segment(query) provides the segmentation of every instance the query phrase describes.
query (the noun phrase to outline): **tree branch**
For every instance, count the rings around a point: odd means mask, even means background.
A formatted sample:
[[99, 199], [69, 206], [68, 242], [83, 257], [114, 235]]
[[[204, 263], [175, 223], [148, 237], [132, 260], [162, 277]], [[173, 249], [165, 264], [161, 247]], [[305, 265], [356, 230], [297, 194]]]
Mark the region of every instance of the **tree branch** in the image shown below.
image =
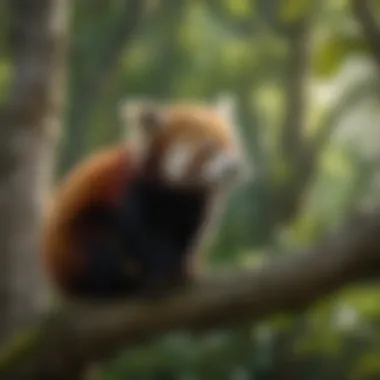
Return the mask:
[[378, 235], [380, 228], [380, 210], [369, 216], [363, 217], [315, 248], [264, 267], [258, 270], [251, 270], [230, 275], [222, 275], [198, 280], [184, 289], [179, 289], [174, 293], [155, 300], [130, 302], [125, 304], [103, 306], [89, 305], [72, 305], [58, 314], [52, 322], [41, 326], [42, 332], [22, 359], [6, 368], [6, 363], [0, 363], [0, 372], [8, 375], [11, 380], [17, 375], [17, 379], [41, 379], [51, 376], [55, 379], [78, 378], [78, 373], [90, 362], [106, 358], [118, 349], [145, 341], [169, 330], [188, 329], [195, 331], [244, 323], [278, 312], [301, 310], [305, 308], [316, 300], [338, 289], [343, 285], [354, 281], [378, 274], [380, 262], [380, 242]]
[[321, 152], [325, 147], [328, 142], [330, 137], [342, 118], [348, 110], [353, 108], [356, 104], [366, 96], [372, 95], [379, 91], [379, 81], [373, 78], [355, 84], [349, 88], [327, 112], [323, 116], [314, 138], [307, 142], [303, 141], [303, 148], [298, 157], [297, 165], [297, 169], [291, 178], [278, 196], [280, 198], [277, 209], [281, 211], [278, 220], [282, 222], [289, 220], [296, 212], [302, 203], [304, 192], [316, 170]]
[[285, 87], [285, 115], [283, 125], [281, 131], [281, 147], [286, 160], [290, 160], [289, 164], [293, 165], [297, 160], [298, 154], [303, 148], [303, 141], [305, 125], [305, 113], [307, 109], [306, 101], [306, 83], [308, 70], [309, 52], [308, 42], [310, 25], [310, 21], [309, 16], [295, 23], [291, 27], [289, 34], [289, 61]]
[[273, 218], [276, 223], [283, 223], [291, 219], [297, 212], [299, 207], [301, 195], [308, 182], [313, 172], [313, 168], [310, 164], [305, 138], [305, 115], [307, 110], [306, 97], [306, 90], [308, 69], [309, 53], [308, 40], [311, 21], [309, 15], [289, 26], [289, 60], [285, 86], [285, 113], [279, 142], [281, 159], [285, 164], [287, 175], [282, 184], [280, 191], [276, 190], [272, 195], [273, 201]]
[[353, 108], [362, 100], [368, 96], [375, 95], [380, 91], [380, 82], [377, 78], [371, 77], [362, 81], [355, 83], [347, 88], [347, 89], [338, 100], [338, 101], [331, 106], [325, 113], [321, 120], [315, 136], [312, 143], [311, 149], [315, 151], [314, 155], [318, 155], [325, 145], [337, 125], [346, 112]]
[[360, 25], [366, 39], [372, 52], [374, 58], [380, 70], [380, 26], [375, 18], [373, 9], [371, 10], [370, 0], [352, 0], [352, 6], [353, 12]]
[[296, 213], [302, 201], [304, 192], [316, 170], [320, 154], [328, 142], [331, 135], [346, 112], [354, 107], [363, 99], [367, 96], [376, 95], [380, 88], [380, 81], [372, 77], [358, 82], [348, 87], [340, 97], [325, 113], [321, 119], [315, 135], [311, 140], [302, 142], [301, 149], [298, 154], [296, 164], [296, 169], [280, 193], [276, 192], [273, 198], [277, 198], [275, 209], [279, 210], [276, 221], [283, 222], [288, 220]]

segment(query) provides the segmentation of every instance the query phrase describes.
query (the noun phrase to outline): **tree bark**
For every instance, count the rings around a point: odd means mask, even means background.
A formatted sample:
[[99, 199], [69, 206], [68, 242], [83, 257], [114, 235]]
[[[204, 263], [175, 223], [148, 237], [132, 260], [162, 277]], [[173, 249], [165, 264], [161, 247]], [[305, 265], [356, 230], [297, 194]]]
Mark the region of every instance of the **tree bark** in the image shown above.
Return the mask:
[[34, 343], [28, 347], [23, 356], [18, 352], [19, 360], [15, 360], [16, 353], [7, 355], [14, 360], [1, 361], [6, 355], [0, 354], [0, 372], [8, 376], [3, 379], [33, 380], [51, 378], [64, 380], [79, 378], [89, 363], [107, 358], [118, 349], [148, 340], [169, 330], [188, 329], [193, 331], [248, 323], [274, 313], [304, 309], [315, 301], [348, 283], [378, 275], [380, 264], [380, 242], [378, 235], [380, 228], [380, 210], [372, 215], [360, 218], [333, 237], [307, 252], [303, 252], [260, 269], [233, 274], [200, 279], [185, 288], [159, 298], [112, 305], [71, 305], [51, 319], [50, 323], [42, 322]]
[[38, 255], [38, 234], [45, 204], [48, 199], [49, 183], [51, 176], [54, 149], [59, 130], [63, 100], [63, 85], [66, 50], [67, 17], [68, 5], [66, 0], [47, 0], [35, 1], [13, 0], [8, 2], [11, 13], [10, 45], [13, 62], [13, 82], [9, 96], [0, 113], [0, 290], [0, 343], [4, 342], [15, 330], [34, 320], [41, 310], [45, 288]]

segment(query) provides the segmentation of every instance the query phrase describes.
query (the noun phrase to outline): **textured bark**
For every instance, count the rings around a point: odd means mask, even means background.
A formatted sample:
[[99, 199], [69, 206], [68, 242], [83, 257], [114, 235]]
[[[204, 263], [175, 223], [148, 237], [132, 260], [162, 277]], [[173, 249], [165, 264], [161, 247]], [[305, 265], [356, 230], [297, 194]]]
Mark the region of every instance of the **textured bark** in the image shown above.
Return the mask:
[[186, 329], [197, 331], [204, 329], [237, 325], [259, 319], [274, 313], [304, 309], [318, 299], [338, 289], [345, 284], [379, 275], [380, 261], [380, 243], [378, 236], [380, 229], [380, 211], [372, 215], [360, 218], [336, 235], [315, 248], [262, 268], [229, 275], [223, 275], [196, 281], [185, 289], [178, 289], [175, 293], [151, 300], [143, 300], [116, 305], [71, 305], [51, 319], [50, 323], [40, 323], [41, 329], [34, 342], [24, 353], [13, 354], [13, 361], [0, 361], [0, 372], [5, 374], [4, 379], [66, 379], [79, 378], [87, 364], [106, 358], [118, 349], [145, 341], [169, 330]]
[[0, 344], [16, 329], [32, 321], [41, 311], [44, 292], [44, 283], [38, 256], [38, 245], [37, 238], [45, 202], [48, 198], [50, 174], [53, 160], [54, 143], [58, 135], [62, 104], [64, 64], [65, 58], [67, 6], [66, 0], [48, 0], [34, 1], [12, 0], [9, 4], [11, 15], [10, 43], [13, 62], [13, 82], [9, 96], [0, 113], [0, 290]]

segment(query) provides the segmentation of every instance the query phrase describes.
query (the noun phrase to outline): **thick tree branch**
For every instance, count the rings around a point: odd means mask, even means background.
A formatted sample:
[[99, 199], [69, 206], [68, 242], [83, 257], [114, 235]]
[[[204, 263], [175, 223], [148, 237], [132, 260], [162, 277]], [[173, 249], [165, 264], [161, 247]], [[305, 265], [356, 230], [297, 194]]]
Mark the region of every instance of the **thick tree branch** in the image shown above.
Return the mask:
[[47, 378], [52, 375], [55, 379], [76, 378], [81, 369], [91, 361], [104, 359], [120, 348], [142, 342], [169, 330], [188, 329], [195, 331], [210, 328], [222, 327], [247, 322], [264, 317], [273, 313], [303, 309], [313, 302], [346, 284], [379, 273], [380, 255], [380, 242], [378, 235], [380, 228], [380, 210], [371, 216], [363, 217], [314, 249], [293, 256], [257, 270], [253, 270], [226, 276], [216, 276], [198, 281], [174, 294], [150, 301], [131, 302], [121, 305], [96, 306], [92, 305], [73, 305], [57, 315], [56, 319], [49, 324], [42, 326], [43, 331], [32, 349], [16, 364], [7, 369], [4, 362], [0, 364], [0, 372], [9, 374], [9, 379], [13, 379], [16, 375], [29, 380]]
[[374, 15], [374, 11], [371, 7], [370, 0], [352, 0], [352, 8], [355, 16], [359, 23], [366, 38], [375, 60], [380, 70], [380, 26], [376, 19]]

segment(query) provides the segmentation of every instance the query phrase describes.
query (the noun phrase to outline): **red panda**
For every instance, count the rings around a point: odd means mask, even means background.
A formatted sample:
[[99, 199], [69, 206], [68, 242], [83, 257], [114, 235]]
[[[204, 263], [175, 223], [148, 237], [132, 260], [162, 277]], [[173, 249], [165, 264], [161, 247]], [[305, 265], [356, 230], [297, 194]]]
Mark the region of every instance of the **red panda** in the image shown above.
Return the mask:
[[241, 148], [236, 137], [235, 127], [224, 106], [187, 103], [168, 106], [145, 103], [127, 103], [121, 107], [123, 120], [130, 130], [131, 135], [126, 142], [94, 154], [70, 172], [58, 191], [44, 223], [42, 235], [42, 246], [43, 258], [48, 274], [60, 292], [68, 296], [87, 297], [112, 297], [138, 294], [143, 290], [183, 281], [191, 276], [200, 257], [201, 248], [212, 233], [211, 227], [218, 218], [218, 212], [225, 201], [230, 185], [237, 182], [245, 166]]

